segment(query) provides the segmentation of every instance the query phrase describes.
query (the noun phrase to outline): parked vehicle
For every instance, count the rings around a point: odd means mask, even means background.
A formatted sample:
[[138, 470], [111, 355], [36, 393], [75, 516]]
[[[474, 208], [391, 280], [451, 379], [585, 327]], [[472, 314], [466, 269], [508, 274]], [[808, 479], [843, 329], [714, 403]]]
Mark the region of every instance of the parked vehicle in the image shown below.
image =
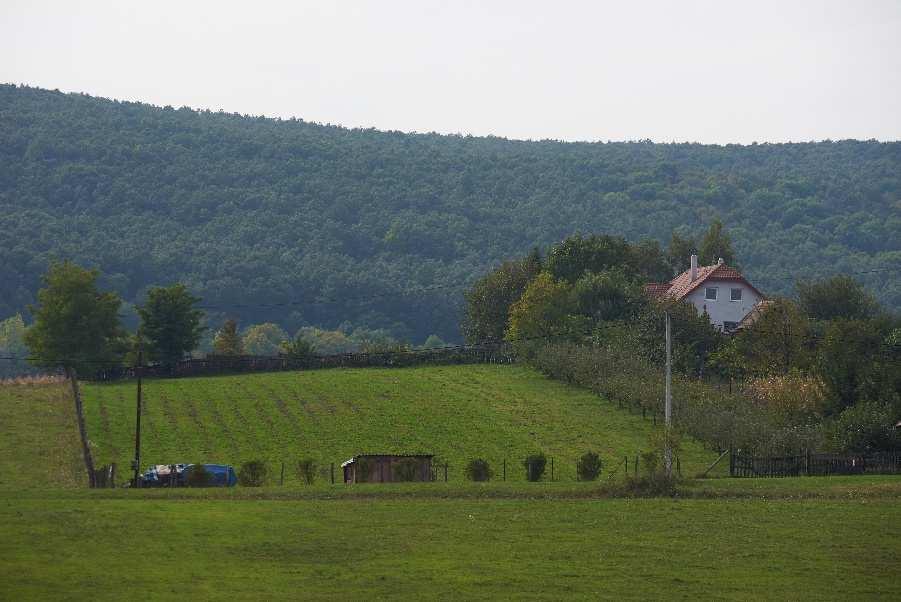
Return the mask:
[[231, 465], [215, 464], [183, 464], [154, 465], [147, 469], [141, 477], [140, 487], [181, 487], [189, 485], [191, 472], [202, 466], [209, 476], [205, 486], [218, 487], [231, 487], [237, 485], [237, 477], [234, 469]]

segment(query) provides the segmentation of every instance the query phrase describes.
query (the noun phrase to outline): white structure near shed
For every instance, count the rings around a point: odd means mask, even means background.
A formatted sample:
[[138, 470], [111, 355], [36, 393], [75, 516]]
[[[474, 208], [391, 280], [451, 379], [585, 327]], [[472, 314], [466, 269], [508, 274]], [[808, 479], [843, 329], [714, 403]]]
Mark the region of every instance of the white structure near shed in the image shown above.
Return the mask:
[[695, 306], [700, 314], [706, 314], [714, 326], [726, 332], [733, 332], [759, 303], [765, 300], [765, 296], [743, 277], [740, 271], [727, 265], [720, 259], [716, 265], [698, 267], [698, 256], [692, 254], [690, 268], [667, 283], [645, 285], [645, 289], [648, 294], [657, 299], [671, 299], [688, 302]]

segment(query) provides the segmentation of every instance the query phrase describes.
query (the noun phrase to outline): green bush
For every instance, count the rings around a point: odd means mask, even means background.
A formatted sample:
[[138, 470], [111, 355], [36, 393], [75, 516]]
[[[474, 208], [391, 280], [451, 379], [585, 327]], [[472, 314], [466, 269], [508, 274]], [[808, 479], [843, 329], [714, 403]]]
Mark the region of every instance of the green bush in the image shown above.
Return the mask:
[[592, 481], [597, 479], [601, 472], [602, 468], [602, 461], [599, 455], [590, 451], [581, 456], [577, 464], [577, 476], [580, 481]]
[[677, 495], [678, 491], [676, 478], [667, 477], [663, 471], [657, 471], [651, 474], [639, 477], [627, 476], [622, 486], [622, 493], [628, 496], [639, 497], [671, 497]]
[[525, 458], [524, 463], [526, 470], [526, 477], [528, 481], [536, 482], [542, 479], [546, 468], [547, 459], [544, 453], [539, 452], [539, 453], [530, 455]]
[[893, 451], [901, 449], [901, 433], [894, 428], [895, 418], [889, 405], [872, 402], [864, 402], [850, 407], [842, 412], [829, 427], [829, 443], [834, 452], [864, 453], [886, 451]]
[[306, 458], [299, 461], [296, 466], [296, 473], [299, 480], [307, 485], [312, 485], [315, 481], [317, 470], [317, 465], [313, 459], [309, 458]]
[[465, 472], [467, 479], [478, 482], [489, 481], [493, 476], [493, 472], [488, 461], [478, 458], [470, 461], [466, 467]]
[[209, 486], [212, 480], [212, 474], [207, 471], [204, 465], [200, 464], [194, 464], [187, 470], [186, 481], [187, 486], [192, 487], [204, 487]]
[[246, 487], [260, 487], [264, 485], [268, 477], [268, 468], [264, 462], [257, 460], [242, 463], [237, 475], [239, 484]]

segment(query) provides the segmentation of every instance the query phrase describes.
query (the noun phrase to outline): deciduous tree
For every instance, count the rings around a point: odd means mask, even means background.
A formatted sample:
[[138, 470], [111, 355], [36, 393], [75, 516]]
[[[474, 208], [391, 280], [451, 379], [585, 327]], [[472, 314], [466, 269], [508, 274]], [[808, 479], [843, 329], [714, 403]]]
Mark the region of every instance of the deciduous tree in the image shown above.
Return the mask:
[[122, 301], [116, 293], [97, 291], [98, 271], [85, 269], [73, 263], [66, 261], [51, 264], [47, 273], [43, 278], [45, 286], [38, 293], [38, 304], [30, 308], [35, 319], [33, 325], [25, 332], [25, 342], [39, 365], [50, 366], [62, 366], [87, 374], [107, 365], [112, 365], [121, 361], [125, 348], [125, 333], [118, 314]]
[[719, 219], [715, 219], [711, 224], [701, 243], [699, 251], [699, 260], [702, 265], [711, 265], [716, 263], [721, 257], [726, 264], [735, 266], [735, 255], [731, 244], [731, 240], [722, 223]]
[[810, 319], [824, 321], [839, 319], [857, 320], [875, 317], [879, 312], [879, 307], [874, 297], [849, 275], [839, 275], [819, 281], [799, 281], [796, 285], [801, 308]]
[[218, 355], [240, 355], [244, 352], [241, 338], [238, 333], [237, 321], [228, 318], [217, 333], [213, 341], [214, 352]]
[[146, 303], [136, 309], [141, 319], [140, 331], [146, 342], [145, 348], [149, 359], [159, 361], [165, 364], [173, 364], [197, 348], [205, 328], [200, 324], [204, 313], [193, 306], [201, 300], [191, 295], [184, 284], [176, 284], [168, 287], [154, 287], [149, 290]]

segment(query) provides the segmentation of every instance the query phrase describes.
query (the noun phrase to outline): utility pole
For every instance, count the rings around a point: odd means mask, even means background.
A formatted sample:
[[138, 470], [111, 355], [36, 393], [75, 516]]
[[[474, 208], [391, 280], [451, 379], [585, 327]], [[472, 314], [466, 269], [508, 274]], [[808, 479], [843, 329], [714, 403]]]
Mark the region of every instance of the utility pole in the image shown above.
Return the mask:
[[142, 405], [142, 375], [143, 353], [143, 340], [140, 332], [138, 335], [138, 347], [137, 364], [135, 368], [137, 382], [136, 401], [135, 452], [133, 466], [134, 473], [133, 482], [135, 487], [140, 487], [140, 482], [139, 478], [140, 472], [141, 423]]
[[672, 462], [671, 433], [672, 409], [672, 355], [671, 332], [671, 319], [668, 310], [665, 314], [665, 341], [666, 359], [665, 382], [665, 444], [664, 457], [666, 473], [668, 478], [672, 478]]

